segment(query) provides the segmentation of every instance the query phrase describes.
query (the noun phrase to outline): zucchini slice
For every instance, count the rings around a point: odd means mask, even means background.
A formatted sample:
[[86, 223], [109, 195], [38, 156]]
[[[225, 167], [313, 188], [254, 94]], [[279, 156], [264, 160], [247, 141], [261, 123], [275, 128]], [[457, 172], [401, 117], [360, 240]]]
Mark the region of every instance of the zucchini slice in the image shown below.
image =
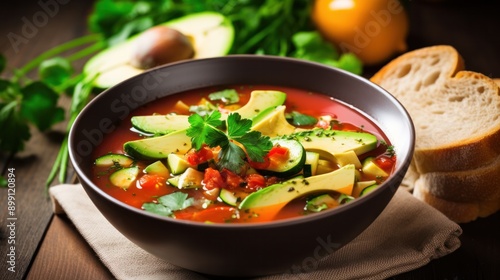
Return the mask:
[[365, 195], [376, 189], [378, 186], [378, 184], [374, 184], [374, 185], [369, 186], [363, 189], [360, 194], [360, 197]]
[[288, 148], [289, 152], [289, 159], [281, 164], [271, 164], [268, 168], [264, 169], [259, 169], [259, 172], [264, 175], [276, 176], [282, 178], [286, 178], [290, 177], [299, 173], [303, 170], [304, 165], [306, 161], [306, 151], [300, 142], [296, 140], [292, 139], [274, 139], [272, 141], [274, 146], [278, 146], [277, 145]]
[[111, 153], [98, 157], [95, 161], [95, 165], [101, 167], [109, 167], [118, 165], [120, 167], [128, 167], [133, 164], [134, 160], [131, 158], [123, 154]]
[[233, 206], [238, 206], [245, 197], [249, 195], [249, 193], [247, 193], [239, 191], [234, 191], [222, 188], [220, 191], [219, 196], [220, 199], [227, 204]]
[[132, 167], [124, 168], [116, 171], [111, 174], [109, 178], [111, 183], [115, 186], [126, 190], [127, 189], [134, 183], [136, 179], [139, 174], [139, 169], [136, 165]]
[[319, 212], [328, 209], [334, 208], [340, 205], [340, 203], [331, 196], [328, 194], [323, 194], [318, 196], [317, 196], [307, 201], [306, 208], [306, 210], [314, 212]]

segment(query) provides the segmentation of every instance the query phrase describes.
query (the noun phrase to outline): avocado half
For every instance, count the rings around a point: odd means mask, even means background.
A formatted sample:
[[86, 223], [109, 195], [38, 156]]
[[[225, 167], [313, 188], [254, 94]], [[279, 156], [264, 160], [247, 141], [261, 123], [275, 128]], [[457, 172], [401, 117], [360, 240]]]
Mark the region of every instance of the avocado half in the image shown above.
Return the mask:
[[[214, 12], [202, 12], [189, 15], [160, 24], [175, 29], [187, 36], [192, 38], [193, 47], [195, 51], [194, 58], [203, 58], [221, 56], [225, 55], [230, 51], [234, 38], [234, 28], [231, 22], [221, 14]], [[106, 49], [100, 52], [94, 56], [84, 65], [83, 72], [85, 76], [91, 76], [98, 74], [94, 82], [95, 87], [104, 89], [112, 86], [124, 80], [141, 73], [146, 70], [130, 66], [130, 60], [131, 60], [136, 41], [140, 34], [137, 34], [121, 43]]]

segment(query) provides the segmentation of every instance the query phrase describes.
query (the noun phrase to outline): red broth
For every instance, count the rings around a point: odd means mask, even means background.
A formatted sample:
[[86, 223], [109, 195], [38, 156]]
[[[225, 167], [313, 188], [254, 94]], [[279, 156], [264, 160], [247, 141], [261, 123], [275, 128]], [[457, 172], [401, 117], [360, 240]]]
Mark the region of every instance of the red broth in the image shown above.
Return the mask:
[[[316, 117], [327, 115], [334, 116], [341, 124], [334, 129], [343, 130], [360, 130], [374, 134], [379, 139], [385, 141], [387, 145], [380, 145], [374, 150], [369, 152], [366, 156], [373, 156], [383, 160], [382, 167], [388, 174], [392, 173], [396, 159], [395, 155], [388, 157], [384, 155], [390, 143], [381, 130], [373, 122], [357, 111], [344, 104], [339, 102], [328, 96], [293, 88], [259, 85], [261, 86], [235, 86], [231, 87], [198, 89], [158, 100], [145, 105], [133, 111], [127, 119], [120, 123], [115, 131], [107, 135], [102, 143], [94, 150], [94, 158], [110, 153], [124, 154], [123, 144], [128, 141], [142, 139], [142, 135], [131, 129], [130, 117], [157, 114], [168, 114], [176, 111], [176, 103], [180, 100], [189, 105], [197, 104], [202, 97], [206, 97], [208, 94], [222, 89], [233, 88], [237, 90], [240, 96], [240, 104], [246, 104], [252, 90], [277, 90], [285, 92], [287, 96], [286, 102], [287, 112], [295, 111]], [[313, 213], [304, 210], [306, 197], [301, 197], [289, 203], [279, 211], [277, 215], [270, 217], [258, 217], [242, 211], [238, 212], [237, 207], [232, 207], [218, 199], [207, 205], [196, 205], [175, 212], [175, 218], [207, 222], [225, 222], [235, 223], [256, 222], [297, 217]], [[145, 186], [139, 183], [140, 177], [126, 190], [112, 185], [109, 178], [109, 169], [100, 167], [94, 167], [93, 182], [109, 195], [129, 205], [141, 209], [144, 203], [156, 202], [159, 197], [176, 192], [183, 192], [196, 201], [206, 201], [207, 193], [199, 189], [180, 190], [170, 185], [164, 180]], [[143, 161], [139, 160], [135, 162], [141, 170], [154, 161]]]

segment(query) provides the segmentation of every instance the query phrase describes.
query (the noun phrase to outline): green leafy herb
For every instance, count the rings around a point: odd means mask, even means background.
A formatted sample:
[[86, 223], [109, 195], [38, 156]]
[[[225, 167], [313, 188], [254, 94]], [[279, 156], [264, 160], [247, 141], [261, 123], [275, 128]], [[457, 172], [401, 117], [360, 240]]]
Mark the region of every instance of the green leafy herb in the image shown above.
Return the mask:
[[224, 104], [231, 104], [238, 103], [239, 101], [239, 96], [237, 91], [233, 89], [225, 89], [225, 90], [214, 92], [209, 94], [208, 96], [211, 101], [221, 100]]
[[296, 111], [292, 111], [286, 116], [294, 126], [302, 126], [313, 125], [317, 123], [319, 121], [315, 117], [301, 113]]
[[[188, 119], [190, 126], [187, 131], [187, 135], [191, 137], [194, 148], [198, 150], [205, 144], [211, 147], [220, 146], [218, 167], [221, 169], [225, 168], [239, 174], [245, 163], [247, 154], [252, 161], [258, 162], [262, 162], [264, 157], [272, 147], [272, 143], [269, 137], [263, 136], [257, 131], [250, 131], [252, 121], [248, 119], [242, 119], [238, 113], [231, 113], [227, 119], [227, 134], [219, 129], [222, 123], [220, 111], [213, 111], [210, 115], [203, 117], [196, 114], [191, 115]], [[244, 149], [239, 146], [244, 146]]]
[[53, 87], [59, 87], [64, 85], [69, 79], [73, 73], [73, 68], [71, 64], [67, 59], [60, 57], [54, 57], [56, 58], [49, 59], [42, 62], [39, 67], [39, 74], [42, 81], [49, 85]]
[[182, 210], [193, 205], [194, 199], [192, 198], [188, 198], [188, 195], [185, 193], [179, 192], [175, 192], [170, 194], [165, 195], [158, 198], [158, 203], [143, 203], [142, 208], [147, 211], [164, 216], [172, 217], [175, 211]]
[[348, 53], [340, 55], [339, 54], [331, 43], [325, 41], [317, 31], [309, 31], [305, 32], [299, 32], [295, 34], [292, 39], [296, 49], [292, 56], [296, 58], [304, 59], [321, 63], [331, 66], [344, 69], [353, 73], [358, 74], [362, 74], [362, 63], [354, 54]]

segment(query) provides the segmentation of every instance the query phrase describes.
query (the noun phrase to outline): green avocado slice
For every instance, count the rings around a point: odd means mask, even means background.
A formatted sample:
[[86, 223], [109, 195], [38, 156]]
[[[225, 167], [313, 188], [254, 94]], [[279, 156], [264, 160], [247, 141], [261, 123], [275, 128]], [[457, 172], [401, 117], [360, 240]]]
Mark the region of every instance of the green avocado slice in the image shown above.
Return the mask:
[[344, 153], [352, 150], [358, 156], [374, 149], [377, 147], [378, 141], [377, 137], [371, 133], [363, 132], [317, 129], [308, 130], [294, 133], [290, 135], [282, 136], [288, 139], [288, 137], [296, 139], [301, 142], [304, 147], [307, 151], [314, 151], [318, 152], [324, 156], [328, 157], [328, 154], [335, 156], [335, 155]]
[[[186, 16], [160, 24], [175, 29], [192, 39], [193, 47], [195, 51], [194, 58], [204, 58], [220, 56], [228, 54], [232, 46], [234, 38], [234, 28], [230, 20], [218, 13], [206, 11]], [[98, 75], [93, 84], [98, 88], [105, 89], [110, 87], [120, 82], [143, 72], [144, 70], [132, 66], [130, 63], [139, 33], [125, 41], [116, 45], [110, 47], [98, 53], [88, 60], [83, 69], [84, 75], [92, 77]]]
[[189, 126], [188, 115], [150, 115], [146, 116], [132, 116], [131, 121], [133, 127], [141, 132], [157, 135], [162, 135], [170, 133], [179, 130], [187, 129]]
[[170, 153], [186, 153], [192, 146], [190, 137], [186, 135], [186, 129], [183, 130], [179, 130], [165, 135], [126, 142], [123, 147], [126, 153], [134, 158], [150, 160], [163, 159], [167, 158]]
[[283, 207], [291, 201], [302, 196], [310, 193], [335, 191], [350, 195], [352, 191], [355, 181], [355, 166], [351, 164], [331, 172], [306, 178], [292, 179], [279, 184], [275, 184], [260, 190], [249, 195], [240, 203], [239, 208], [257, 219], [262, 220], [272, 219]]
[[[157, 135], [163, 135], [175, 131], [189, 128], [188, 115], [151, 115], [147, 116], [133, 116], [131, 119], [132, 126], [141, 132]], [[273, 110], [277, 106], [282, 105], [286, 99], [286, 94], [280, 91], [270, 90], [255, 90], [251, 92], [249, 101], [240, 108], [234, 111], [235, 113], [239, 113], [242, 118], [250, 119], [252, 120]], [[227, 119], [228, 113], [222, 113], [222, 119]]]

